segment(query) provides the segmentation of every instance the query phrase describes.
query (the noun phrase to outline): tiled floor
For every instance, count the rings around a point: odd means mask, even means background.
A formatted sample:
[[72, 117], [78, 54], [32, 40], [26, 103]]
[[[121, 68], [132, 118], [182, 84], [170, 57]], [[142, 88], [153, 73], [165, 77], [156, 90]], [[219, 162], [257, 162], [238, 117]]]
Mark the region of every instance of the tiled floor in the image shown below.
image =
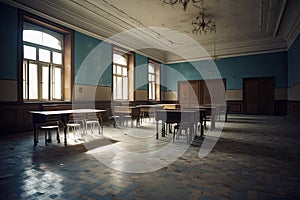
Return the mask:
[[[222, 133], [216, 144], [206, 157], [199, 157], [199, 150], [204, 148], [205, 141], [197, 137], [191, 146], [186, 145], [184, 135], [174, 142], [170, 140], [171, 134], [166, 138], [155, 139], [155, 124], [144, 124], [139, 128], [127, 128], [123, 129], [104, 127], [104, 136], [88, 135], [74, 141], [71, 134], [69, 140], [69, 145], [57, 144], [55, 140], [47, 146], [44, 145], [43, 136], [40, 137], [40, 143], [34, 148], [32, 133], [20, 133], [1, 136], [0, 145], [0, 199], [213, 199], [300, 199], [300, 124], [288, 120], [284, 117], [230, 115], [222, 130]], [[213, 142], [216, 137], [206, 137]], [[213, 144], [207, 139], [206, 144]], [[210, 133], [206, 129], [206, 134]]]

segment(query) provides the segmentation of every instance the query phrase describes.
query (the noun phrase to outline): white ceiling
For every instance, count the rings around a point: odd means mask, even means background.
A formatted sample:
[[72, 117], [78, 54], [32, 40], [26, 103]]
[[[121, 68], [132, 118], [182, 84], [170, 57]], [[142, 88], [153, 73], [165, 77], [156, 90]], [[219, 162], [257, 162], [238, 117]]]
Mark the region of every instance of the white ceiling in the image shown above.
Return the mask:
[[[300, 31], [300, 0], [203, 0], [203, 3], [194, 3], [190, 0], [187, 10], [183, 11], [183, 6], [177, 2], [174, 6], [163, 4], [163, 0], [48, 0], [0, 0], [14, 6], [20, 8], [87, 34], [103, 40], [108, 39], [110, 42], [150, 57], [164, 63], [172, 63], [187, 60], [195, 60], [204, 59], [210, 56], [226, 57], [287, 50]], [[191, 22], [199, 13], [199, 7], [204, 7], [206, 13], [214, 19], [217, 29], [216, 34], [193, 35]]]

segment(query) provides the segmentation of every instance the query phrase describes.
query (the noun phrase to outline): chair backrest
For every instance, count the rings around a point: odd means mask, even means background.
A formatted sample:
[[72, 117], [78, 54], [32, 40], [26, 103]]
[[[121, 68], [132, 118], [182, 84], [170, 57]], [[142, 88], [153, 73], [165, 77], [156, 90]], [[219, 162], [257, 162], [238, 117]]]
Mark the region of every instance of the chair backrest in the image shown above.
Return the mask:
[[75, 123], [82, 121], [86, 120], [85, 119], [85, 115], [80, 113], [74, 113], [70, 115], [69, 118], [69, 122], [77, 122]]
[[97, 114], [98, 113], [87, 113], [85, 117], [87, 120], [93, 120], [98, 119]]

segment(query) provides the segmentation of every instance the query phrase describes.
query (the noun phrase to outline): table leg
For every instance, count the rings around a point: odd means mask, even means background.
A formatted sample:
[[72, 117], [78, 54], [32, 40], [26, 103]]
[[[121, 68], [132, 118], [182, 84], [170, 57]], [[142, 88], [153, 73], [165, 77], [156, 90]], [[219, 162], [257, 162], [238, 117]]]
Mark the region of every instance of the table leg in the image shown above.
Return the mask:
[[215, 122], [216, 118], [215, 120], [216, 116], [216, 111], [217, 110], [213, 109], [211, 111], [211, 130], [215, 128]]
[[[99, 133], [100, 135], [102, 133], [103, 135], [103, 127], [102, 118], [102, 114], [100, 113], [97, 114], [98, 123], [100, 124]], [[100, 131], [100, 129], [101, 129], [101, 130]]]
[[156, 139], [158, 139], [158, 133], [159, 135], [158, 130], [158, 119], [156, 122]]
[[37, 128], [37, 124], [35, 122], [34, 125], [34, 146], [36, 146], [38, 142]]
[[65, 114], [64, 116], [63, 114], [61, 119], [63, 124], [64, 132], [64, 143], [66, 147], [67, 145], [67, 125], [69, 118], [69, 114]]
[[66, 147], [67, 145], [67, 125], [66, 124], [62, 125], [64, 126], [64, 143]]
[[166, 126], [165, 128], [166, 125], [163, 121], [162, 123], [162, 137], [165, 137], [166, 131]]
[[201, 132], [200, 136], [203, 137], [204, 133], [204, 122], [205, 116], [205, 112], [206, 111], [200, 113], [200, 124]]

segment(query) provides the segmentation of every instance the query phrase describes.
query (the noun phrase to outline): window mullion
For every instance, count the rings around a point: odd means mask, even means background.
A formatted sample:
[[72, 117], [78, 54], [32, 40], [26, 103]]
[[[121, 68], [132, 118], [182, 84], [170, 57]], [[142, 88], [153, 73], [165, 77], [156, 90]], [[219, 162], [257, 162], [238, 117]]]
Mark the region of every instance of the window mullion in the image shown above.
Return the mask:
[[26, 85], [27, 89], [26, 87], [27, 96], [27, 100], [29, 100], [29, 60], [27, 60], [27, 64], [26, 69], [27, 67], [26, 71], [27, 69], [26, 76], [27, 76]]
[[52, 81], [51, 77], [52, 79], [51, 69], [51, 65], [49, 62], [48, 69], [49, 67], [48, 80], [48, 99], [49, 101], [52, 99], [51, 92]]

